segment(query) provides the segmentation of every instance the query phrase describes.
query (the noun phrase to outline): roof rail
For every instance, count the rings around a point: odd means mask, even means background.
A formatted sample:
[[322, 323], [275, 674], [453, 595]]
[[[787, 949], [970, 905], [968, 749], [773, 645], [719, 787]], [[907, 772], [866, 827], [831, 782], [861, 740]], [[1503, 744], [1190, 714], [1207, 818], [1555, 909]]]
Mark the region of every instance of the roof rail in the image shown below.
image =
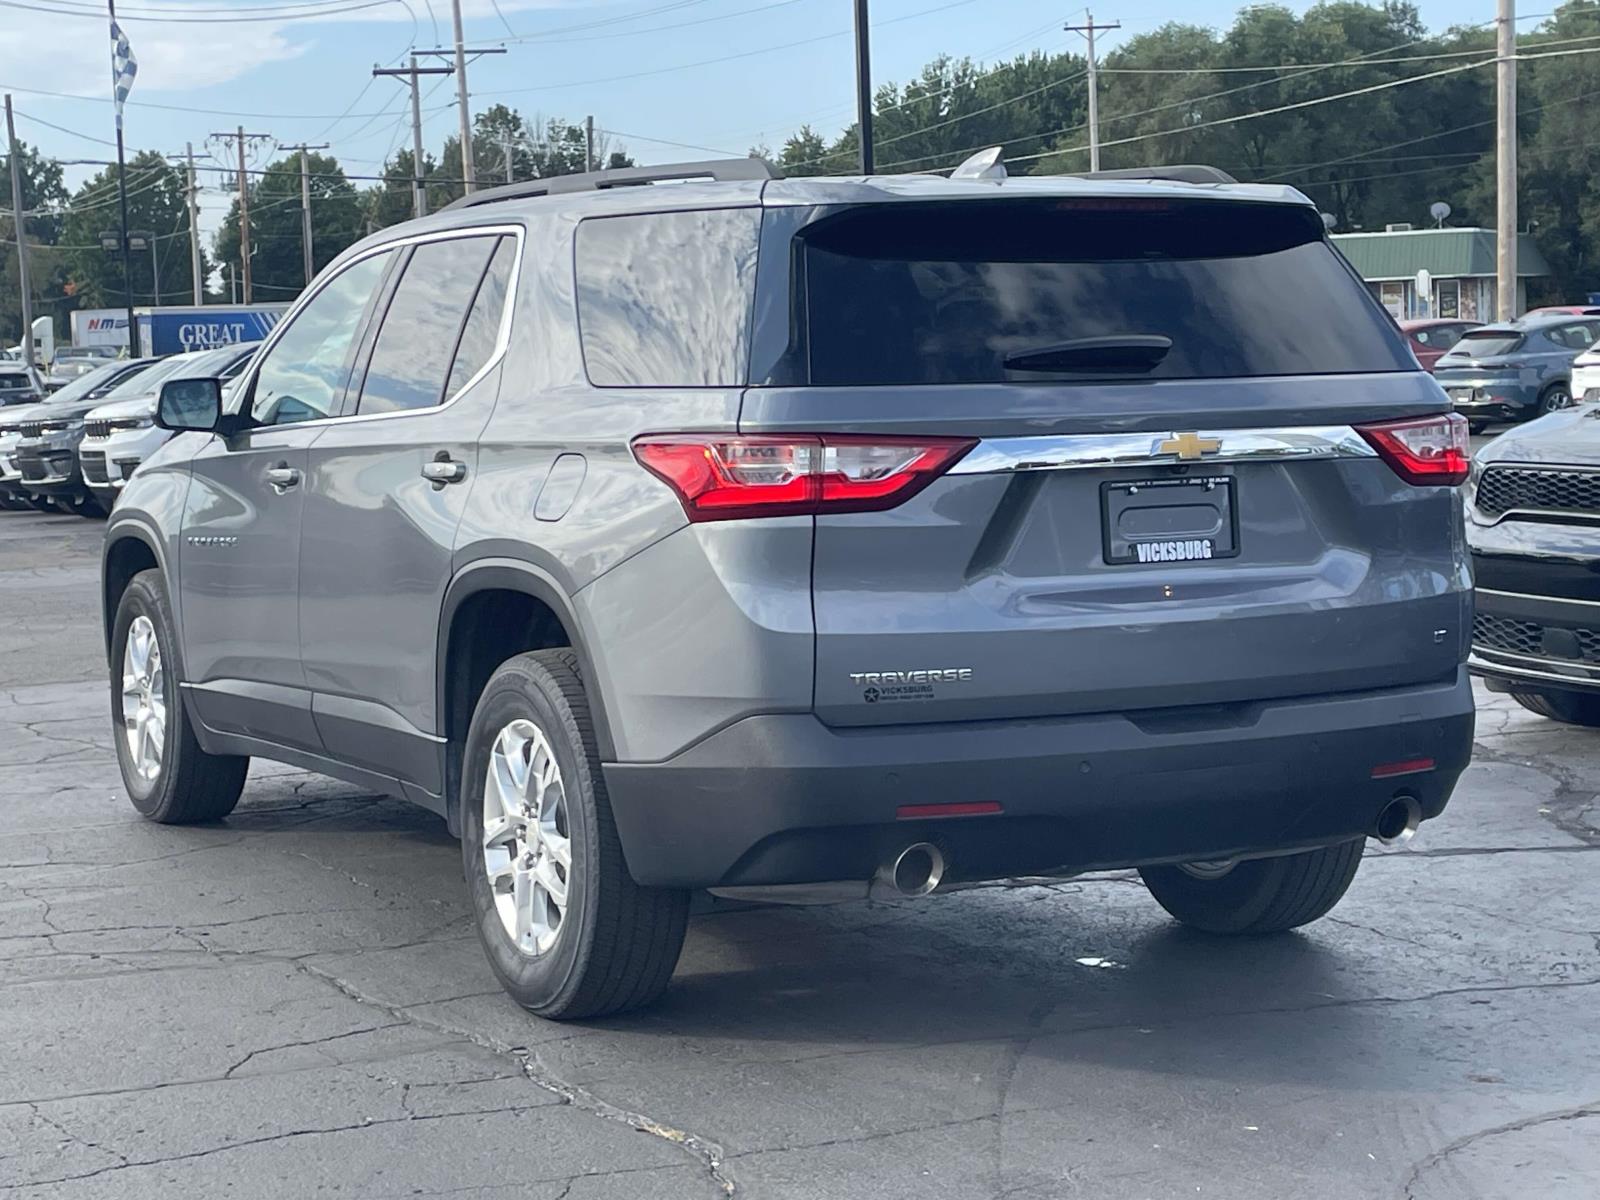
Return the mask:
[[451, 211], [504, 201], [683, 180], [707, 179], [718, 181], [782, 179], [781, 173], [763, 158], [747, 157], [640, 167], [618, 168], [511, 183], [474, 192], [452, 202], [440, 211]]
[[1200, 184], [1231, 184], [1239, 182], [1236, 178], [1216, 167], [1196, 164], [1153, 167], [1143, 167], [1072, 173], [1075, 177], [1094, 179], [1116, 179], [1177, 182]]

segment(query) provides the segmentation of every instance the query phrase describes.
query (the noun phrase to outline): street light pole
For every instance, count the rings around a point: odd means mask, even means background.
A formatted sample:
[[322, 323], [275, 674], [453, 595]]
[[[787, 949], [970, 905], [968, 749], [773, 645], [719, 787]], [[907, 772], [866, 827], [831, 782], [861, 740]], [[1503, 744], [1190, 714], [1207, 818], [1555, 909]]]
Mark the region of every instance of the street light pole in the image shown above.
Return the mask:
[[[31, 379], [36, 369], [33, 350], [31, 285], [29, 277], [25, 217], [20, 179], [21, 165], [18, 145], [15, 134], [11, 95], [7, 93], [4, 99], [7, 133], [13, 225], [17, 246], [22, 328], [23, 359]], [[32, 378], [32, 383], [37, 386], [38, 381]]]
[[869, 31], [868, 0], [855, 0], [856, 73], [859, 141], [859, 168], [862, 175], [872, 175], [874, 167], [872, 123], [871, 65]]
[[1516, 75], [1515, 44], [1515, 0], [1498, 0], [1497, 23], [1497, 168], [1496, 173], [1497, 219], [1497, 305], [1494, 320], [1507, 321], [1516, 317], [1518, 198], [1517, 190]]

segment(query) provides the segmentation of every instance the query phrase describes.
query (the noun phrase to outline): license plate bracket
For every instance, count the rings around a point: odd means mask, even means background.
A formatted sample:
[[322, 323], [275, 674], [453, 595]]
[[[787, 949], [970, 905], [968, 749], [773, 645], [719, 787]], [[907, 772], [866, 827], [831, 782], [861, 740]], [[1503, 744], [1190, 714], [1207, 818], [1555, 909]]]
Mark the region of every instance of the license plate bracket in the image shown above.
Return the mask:
[[1240, 554], [1235, 479], [1223, 474], [1104, 481], [1101, 485], [1103, 559], [1109, 565], [1167, 565], [1233, 557]]

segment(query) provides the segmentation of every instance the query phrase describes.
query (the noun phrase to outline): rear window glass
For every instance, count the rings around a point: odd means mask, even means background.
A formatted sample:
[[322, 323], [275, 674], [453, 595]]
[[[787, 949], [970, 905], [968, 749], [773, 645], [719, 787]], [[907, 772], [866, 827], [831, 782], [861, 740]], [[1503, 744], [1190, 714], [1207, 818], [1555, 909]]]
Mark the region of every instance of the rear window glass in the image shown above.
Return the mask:
[[819, 385], [945, 384], [1098, 378], [1189, 378], [1416, 370], [1405, 341], [1328, 243], [1316, 212], [1301, 207], [1189, 201], [1072, 198], [1064, 199], [863, 206], [824, 218], [801, 232], [809, 382]]
[[1521, 346], [1523, 339], [1522, 335], [1500, 331], [1467, 332], [1452, 349], [1451, 353], [1458, 356], [1481, 357], [1504, 355], [1514, 352]]
[[701, 387], [743, 385], [746, 369], [760, 219], [758, 209], [731, 209], [592, 218], [581, 223], [576, 237], [577, 296], [584, 357], [590, 381], [597, 386]]

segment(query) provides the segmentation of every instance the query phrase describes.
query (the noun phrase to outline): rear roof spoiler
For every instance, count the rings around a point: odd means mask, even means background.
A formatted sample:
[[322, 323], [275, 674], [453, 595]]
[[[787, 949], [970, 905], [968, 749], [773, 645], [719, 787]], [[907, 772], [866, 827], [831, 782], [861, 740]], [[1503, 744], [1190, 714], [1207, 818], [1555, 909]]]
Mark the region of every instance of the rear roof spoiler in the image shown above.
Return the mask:
[[738, 181], [762, 181], [783, 178], [775, 167], [764, 159], [747, 157], [644, 167], [618, 168], [538, 179], [502, 185], [471, 193], [448, 204], [442, 211], [458, 210], [506, 201], [687, 180]]
[[[1167, 166], [1157, 166], [1068, 173], [1062, 177], [1107, 180], [1151, 181], [1177, 182], [1193, 184], [1236, 184], [1238, 180], [1220, 169], [1209, 165], [1182, 164]], [[949, 178], [998, 181], [1007, 178], [1002, 147], [993, 146], [972, 155], [955, 168]]]

